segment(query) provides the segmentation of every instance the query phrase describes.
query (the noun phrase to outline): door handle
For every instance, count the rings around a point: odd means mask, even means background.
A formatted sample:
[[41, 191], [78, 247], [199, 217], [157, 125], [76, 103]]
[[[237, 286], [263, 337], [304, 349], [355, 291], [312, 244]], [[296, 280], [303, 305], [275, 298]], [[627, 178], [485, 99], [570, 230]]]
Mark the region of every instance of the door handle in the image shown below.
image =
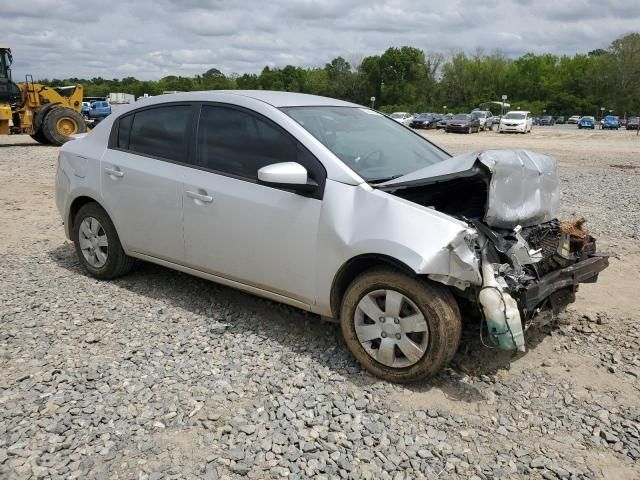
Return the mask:
[[205, 203], [209, 203], [213, 202], [213, 197], [209, 195], [203, 194], [197, 192], [191, 191], [185, 191], [186, 195], [191, 198], [198, 200]]
[[104, 170], [106, 174], [117, 177], [123, 177], [125, 173], [120, 170], [118, 170], [106, 167]]

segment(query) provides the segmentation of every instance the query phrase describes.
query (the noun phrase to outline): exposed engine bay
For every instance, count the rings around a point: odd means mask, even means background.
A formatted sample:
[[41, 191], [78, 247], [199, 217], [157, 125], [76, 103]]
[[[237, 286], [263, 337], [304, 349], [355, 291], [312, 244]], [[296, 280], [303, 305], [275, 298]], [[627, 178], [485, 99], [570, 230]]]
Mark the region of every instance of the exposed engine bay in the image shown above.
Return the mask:
[[543, 311], [558, 312], [574, 300], [579, 283], [596, 282], [599, 273], [607, 267], [609, 254], [597, 253], [595, 240], [584, 227], [584, 220], [561, 223], [557, 218], [560, 194], [555, 159], [526, 151], [494, 150], [462, 155], [386, 183], [378, 187], [389, 193], [464, 221], [477, 232], [472, 247], [481, 269], [482, 285], [458, 285], [457, 293], [478, 306], [486, 321], [489, 336], [499, 348], [524, 350], [524, 325]]

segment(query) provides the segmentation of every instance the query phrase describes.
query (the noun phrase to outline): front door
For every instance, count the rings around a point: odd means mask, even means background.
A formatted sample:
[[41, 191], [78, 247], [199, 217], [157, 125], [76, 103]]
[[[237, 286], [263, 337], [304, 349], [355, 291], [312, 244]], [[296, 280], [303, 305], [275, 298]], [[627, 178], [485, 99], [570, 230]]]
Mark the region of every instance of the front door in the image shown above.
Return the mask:
[[316, 249], [318, 225], [322, 203], [321, 194], [305, 196], [257, 183], [257, 170], [266, 164], [293, 161], [301, 163], [318, 183], [324, 184], [324, 170], [317, 160], [287, 133], [264, 118], [245, 110], [221, 106], [204, 105], [201, 111], [196, 143], [195, 167], [185, 174], [184, 189], [184, 234], [186, 263], [194, 268], [289, 297], [310, 305], [315, 302], [315, 289]]

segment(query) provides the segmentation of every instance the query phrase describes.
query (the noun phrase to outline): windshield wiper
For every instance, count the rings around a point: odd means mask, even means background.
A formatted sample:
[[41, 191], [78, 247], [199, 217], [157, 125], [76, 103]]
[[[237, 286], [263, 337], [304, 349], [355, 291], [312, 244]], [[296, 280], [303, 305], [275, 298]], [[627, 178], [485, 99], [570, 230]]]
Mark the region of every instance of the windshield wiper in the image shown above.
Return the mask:
[[397, 174], [392, 176], [386, 177], [384, 177], [372, 180], [368, 180], [369, 185], [370, 184], [374, 184], [383, 183], [400, 177], [406, 175], [404, 174]]

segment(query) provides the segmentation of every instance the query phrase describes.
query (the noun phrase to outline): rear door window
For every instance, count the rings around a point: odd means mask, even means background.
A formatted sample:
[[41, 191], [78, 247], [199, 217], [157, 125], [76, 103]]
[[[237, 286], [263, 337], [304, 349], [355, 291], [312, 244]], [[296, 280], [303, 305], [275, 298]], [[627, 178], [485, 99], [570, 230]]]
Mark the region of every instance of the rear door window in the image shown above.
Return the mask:
[[[133, 152], [185, 163], [187, 162], [190, 124], [193, 108], [189, 105], [176, 105], [153, 108], [135, 112], [127, 139], [126, 132], [126, 123], [122, 126], [123, 130], [119, 132], [118, 146]], [[128, 147], [124, 146], [124, 140], [128, 140]], [[123, 144], [120, 146], [120, 138], [123, 138]]]

